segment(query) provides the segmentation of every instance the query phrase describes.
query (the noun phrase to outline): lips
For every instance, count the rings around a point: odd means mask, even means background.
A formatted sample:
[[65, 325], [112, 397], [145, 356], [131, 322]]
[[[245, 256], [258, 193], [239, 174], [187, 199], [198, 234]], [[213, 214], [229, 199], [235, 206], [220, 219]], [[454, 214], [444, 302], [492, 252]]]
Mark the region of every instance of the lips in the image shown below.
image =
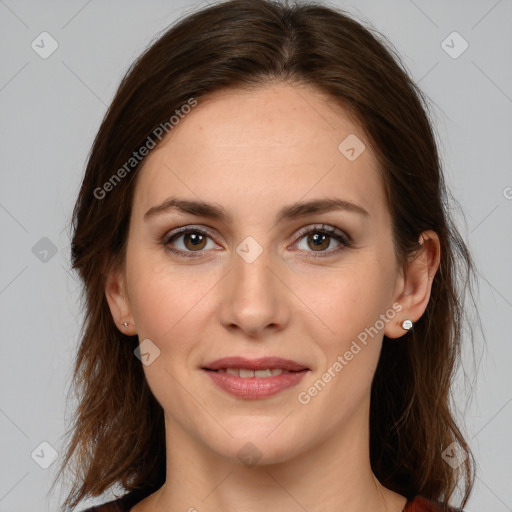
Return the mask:
[[203, 366], [203, 369], [215, 371], [218, 370], [234, 369], [257, 370], [280, 369], [295, 372], [310, 370], [307, 367], [295, 361], [278, 357], [267, 357], [255, 359], [250, 359], [242, 357], [225, 357], [208, 363]]
[[240, 399], [256, 400], [266, 398], [277, 394], [295, 386], [302, 380], [309, 370], [306, 366], [294, 361], [277, 357], [268, 357], [256, 359], [251, 359], [240, 357], [226, 357], [207, 363], [202, 369], [205, 375], [220, 389]]

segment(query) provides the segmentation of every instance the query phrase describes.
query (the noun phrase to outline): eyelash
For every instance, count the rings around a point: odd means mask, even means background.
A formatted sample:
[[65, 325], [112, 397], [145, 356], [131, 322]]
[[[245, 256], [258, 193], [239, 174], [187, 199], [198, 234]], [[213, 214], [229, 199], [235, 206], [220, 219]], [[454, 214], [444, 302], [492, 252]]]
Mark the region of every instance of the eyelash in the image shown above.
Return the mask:
[[[338, 253], [346, 248], [350, 248], [354, 245], [352, 239], [347, 235], [333, 227], [322, 224], [320, 229], [316, 226], [304, 228], [297, 234], [298, 238], [294, 245], [295, 245], [307, 235], [312, 234], [319, 233], [327, 235], [337, 240], [341, 245], [336, 249], [328, 251], [319, 251], [317, 255], [312, 251], [306, 251], [307, 253], [314, 253], [306, 256], [314, 259], [328, 257]], [[188, 226], [176, 229], [170, 233], [165, 234], [160, 241], [164, 246], [167, 251], [180, 257], [201, 257], [204, 250], [200, 251], [184, 251], [176, 249], [169, 245], [172, 240], [179, 238], [180, 235], [191, 233], [198, 233], [212, 238], [212, 234], [207, 230]]]

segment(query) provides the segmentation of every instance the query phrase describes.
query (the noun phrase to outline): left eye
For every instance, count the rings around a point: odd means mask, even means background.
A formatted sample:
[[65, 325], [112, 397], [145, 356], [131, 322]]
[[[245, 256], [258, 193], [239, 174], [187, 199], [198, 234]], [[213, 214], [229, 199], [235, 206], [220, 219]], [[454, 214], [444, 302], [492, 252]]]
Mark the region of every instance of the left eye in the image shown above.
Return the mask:
[[[320, 257], [332, 254], [344, 247], [351, 247], [351, 241], [349, 237], [342, 232], [332, 227], [326, 227], [323, 225], [320, 227], [308, 228], [300, 233], [300, 238], [296, 245], [298, 249], [308, 252], [313, 252], [326, 253], [328, 254], [313, 254], [312, 257]], [[339, 245], [333, 250], [328, 251], [324, 250], [330, 247], [333, 238]], [[300, 241], [305, 240], [305, 244], [301, 247]]]

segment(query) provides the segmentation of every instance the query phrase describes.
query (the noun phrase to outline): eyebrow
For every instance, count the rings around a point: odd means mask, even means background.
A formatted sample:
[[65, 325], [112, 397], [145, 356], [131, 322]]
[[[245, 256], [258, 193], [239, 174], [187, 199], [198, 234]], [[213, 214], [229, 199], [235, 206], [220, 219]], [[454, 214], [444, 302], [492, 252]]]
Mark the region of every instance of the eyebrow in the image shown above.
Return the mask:
[[[227, 213], [223, 207], [217, 204], [194, 200], [183, 199], [174, 197], [170, 197], [160, 204], [149, 208], [144, 215], [144, 221], [159, 215], [172, 211], [177, 211], [218, 220], [228, 224], [232, 223], [233, 217]], [[369, 218], [369, 214], [364, 208], [351, 202], [337, 198], [324, 198], [303, 202], [299, 202], [283, 207], [278, 213], [276, 217], [276, 221], [291, 220], [305, 216], [318, 213], [324, 213], [330, 211], [345, 211], [360, 214]]]

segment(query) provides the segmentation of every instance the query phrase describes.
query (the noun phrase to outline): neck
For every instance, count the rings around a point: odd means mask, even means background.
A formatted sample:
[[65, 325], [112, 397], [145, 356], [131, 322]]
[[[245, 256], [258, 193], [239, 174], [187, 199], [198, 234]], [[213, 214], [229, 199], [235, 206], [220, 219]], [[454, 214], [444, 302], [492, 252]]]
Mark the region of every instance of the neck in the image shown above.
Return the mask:
[[407, 499], [381, 485], [371, 470], [369, 455], [369, 441], [368, 414], [362, 414], [354, 417], [350, 425], [328, 438], [293, 457], [277, 463], [246, 466], [236, 458], [226, 458], [208, 449], [171, 419], [166, 417], [167, 480], [161, 489], [145, 500], [144, 506], [132, 508], [132, 512], [169, 512], [173, 510], [223, 512], [267, 512], [271, 510], [289, 511], [306, 510], [310, 512], [402, 512]]

